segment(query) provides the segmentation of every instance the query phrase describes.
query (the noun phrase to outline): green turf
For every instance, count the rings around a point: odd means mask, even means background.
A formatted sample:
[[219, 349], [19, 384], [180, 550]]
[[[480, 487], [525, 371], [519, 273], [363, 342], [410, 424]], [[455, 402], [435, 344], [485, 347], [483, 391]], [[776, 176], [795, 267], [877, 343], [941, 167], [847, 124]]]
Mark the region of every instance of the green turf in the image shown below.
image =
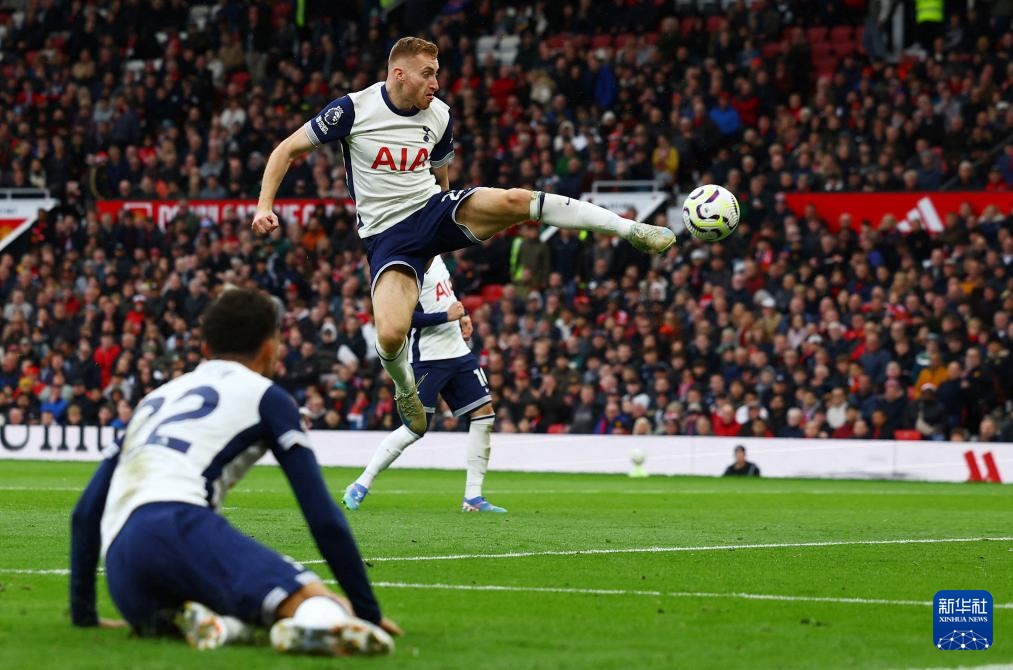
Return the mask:
[[[734, 593], [924, 602], [940, 589], [979, 588], [991, 591], [997, 604], [1013, 604], [1013, 541], [765, 548], [460, 559], [432, 561], [370, 560], [370, 573], [385, 611], [408, 631], [392, 658], [366, 660], [280, 658], [267, 648], [234, 647], [200, 654], [177, 642], [130, 639], [124, 631], [75, 630], [67, 623], [66, 575], [19, 574], [11, 571], [66, 568], [68, 547], [68, 513], [94, 467], [90, 464], [3, 462], [0, 466], [0, 668], [63, 667], [100, 668], [306, 668], [355, 663], [357, 667], [484, 670], [526, 668], [856, 668], [902, 668], [1013, 663], [1013, 609], [997, 609], [994, 648], [983, 652], [943, 652], [933, 648], [930, 605], [751, 600], [726, 595]], [[458, 513], [464, 473], [394, 470], [384, 475], [352, 522], [365, 557], [372, 559], [418, 556], [895, 539], [1013, 536], [1013, 489], [1001, 486], [868, 482], [662, 478], [635, 480], [613, 476], [491, 473], [486, 486], [489, 498], [511, 510], [507, 516]], [[319, 558], [280, 471], [257, 467], [228, 498], [226, 515], [244, 531], [301, 560]], [[337, 497], [351, 478], [348, 470], [330, 469], [324, 473]], [[511, 586], [521, 590], [457, 590], [419, 585]], [[100, 582], [102, 615], [116, 615]], [[550, 592], [537, 588], [620, 591], [616, 593]], [[325, 566], [312, 566], [330, 579]]]

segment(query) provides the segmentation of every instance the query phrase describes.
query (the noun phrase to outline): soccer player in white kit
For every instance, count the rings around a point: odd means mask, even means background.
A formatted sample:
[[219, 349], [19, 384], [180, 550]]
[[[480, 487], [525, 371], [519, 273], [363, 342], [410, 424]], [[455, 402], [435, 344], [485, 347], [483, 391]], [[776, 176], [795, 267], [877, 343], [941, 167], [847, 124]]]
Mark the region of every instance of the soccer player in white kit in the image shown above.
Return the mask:
[[[279, 346], [277, 316], [272, 299], [258, 290], [235, 289], [224, 292], [202, 316], [203, 352], [210, 360], [148, 394], [138, 406], [124, 433], [121, 449], [108, 454], [79, 500], [72, 517], [71, 580], [71, 614], [75, 626], [99, 625], [95, 604], [95, 572], [100, 552], [105, 556], [107, 581], [113, 601], [131, 627], [140, 635], [185, 635], [189, 643], [201, 650], [251, 638], [251, 626], [271, 626], [271, 643], [280, 651], [339, 655], [385, 653], [394, 649], [389, 633], [400, 633], [396, 625], [382, 617], [349, 527], [328, 492], [291, 396], [265, 376], [273, 371]], [[265, 452], [271, 451], [290, 483], [321, 553], [348, 597], [348, 601], [328, 590], [314, 573], [240, 532], [219, 514], [226, 494]]]
[[[476, 357], [467, 345], [472, 329], [470, 319], [453, 291], [449, 272], [441, 256], [436, 256], [424, 276], [418, 307], [414, 313], [408, 342], [409, 360], [416, 378], [420, 380], [419, 394], [428, 418], [435, 414], [438, 395], [443, 397], [455, 417], [470, 416], [466, 463], [466, 482], [462, 511], [506, 513], [506, 509], [492, 504], [482, 496], [482, 487], [489, 459], [491, 433], [495, 419], [488, 383]], [[358, 509], [377, 475], [388, 468], [405, 449], [421, 437], [402, 425], [385, 438], [358, 479], [346, 488], [342, 503], [350, 510]]]
[[448, 105], [437, 99], [438, 46], [421, 38], [408, 37], [400, 39], [390, 51], [386, 80], [334, 100], [276, 147], [265, 166], [258, 205], [252, 224], [254, 232], [265, 235], [279, 226], [273, 207], [276, 192], [292, 160], [326, 143], [341, 142], [348, 189], [356, 203], [359, 235], [364, 241], [371, 271], [377, 351], [396, 388], [395, 399], [403, 424], [418, 437], [425, 433], [427, 421], [408, 356], [408, 334], [426, 266], [438, 254], [476, 244], [516, 224], [530, 219], [558, 227], [619, 235], [644, 252], [663, 253], [677, 242], [670, 229], [634, 222], [592, 204], [549, 193], [522, 189], [474, 188], [450, 191], [448, 165], [453, 157], [453, 125]]

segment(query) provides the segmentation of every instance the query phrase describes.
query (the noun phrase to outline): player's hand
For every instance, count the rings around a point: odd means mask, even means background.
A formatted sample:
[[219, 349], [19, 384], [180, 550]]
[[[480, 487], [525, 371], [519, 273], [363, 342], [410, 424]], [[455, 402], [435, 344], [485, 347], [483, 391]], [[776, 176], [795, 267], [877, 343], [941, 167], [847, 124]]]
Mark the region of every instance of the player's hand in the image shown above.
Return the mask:
[[402, 629], [393, 621], [389, 618], [383, 617], [380, 622], [380, 627], [388, 633], [394, 636], [401, 636], [404, 634]]
[[277, 215], [272, 211], [266, 211], [258, 210], [255, 215], [254, 219], [252, 223], [252, 228], [255, 233], [261, 235], [267, 234], [279, 227], [279, 223]]
[[464, 306], [460, 301], [455, 301], [450, 307], [447, 312], [448, 321], [455, 321], [464, 317], [466, 313]]
[[126, 621], [119, 619], [99, 618], [99, 627], [105, 629], [115, 629], [126, 628], [128, 625]]
[[473, 333], [473, 325], [470, 316], [465, 315], [465, 316], [461, 318], [461, 327], [462, 335], [463, 339], [468, 340]]

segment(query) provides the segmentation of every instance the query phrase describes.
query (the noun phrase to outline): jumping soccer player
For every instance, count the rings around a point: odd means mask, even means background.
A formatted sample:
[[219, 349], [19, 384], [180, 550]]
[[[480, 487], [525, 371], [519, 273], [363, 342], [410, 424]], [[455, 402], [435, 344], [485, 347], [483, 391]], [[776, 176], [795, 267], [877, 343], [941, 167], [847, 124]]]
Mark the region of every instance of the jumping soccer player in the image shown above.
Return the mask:
[[421, 38], [407, 37], [398, 41], [390, 52], [386, 80], [336, 99], [275, 148], [264, 169], [260, 196], [252, 226], [254, 232], [265, 235], [279, 226], [273, 207], [276, 192], [292, 160], [324, 144], [341, 141], [349, 192], [356, 202], [359, 236], [363, 238], [370, 267], [378, 352], [383, 365], [395, 383], [395, 399], [401, 420], [412, 433], [420, 437], [428, 426], [408, 357], [407, 337], [426, 265], [434, 256], [480, 242], [524, 220], [534, 220], [561, 228], [585, 230], [620, 236], [642, 251], [661, 253], [676, 244], [675, 236], [669, 229], [631, 221], [592, 204], [554, 194], [516, 188], [507, 190], [483, 187], [449, 191], [449, 163], [453, 157], [453, 125], [448, 105], [437, 99], [438, 46]]
[[[327, 490], [292, 397], [266, 377], [273, 371], [279, 345], [276, 309], [271, 300], [259, 290], [227, 290], [206, 310], [203, 321], [204, 355], [212, 359], [145, 396], [126, 429], [121, 450], [103, 462], [77, 504], [72, 517], [71, 612], [75, 625], [96, 625], [95, 572], [100, 550], [105, 556], [107, 579], [112, 599], [130, 626], [140, 635], [184, 634], [192, 646], [202, 649], [249, 640], [255, 625], [271, 625], [271, 643], [280, 651], [342, 655], [384, 653], [394, 649], [390, 633], [400, 633], [395, 623], [382, 618], [351, 531]], [[218, 514], [226, 494], [269, 448], [288, 479], [318, 547], [349, 600], [329, 591], [313, 573], [241, 533]]]
[[[438, 395], [442, 396], [456, 417], [468, 415], [470, 419], [466, 464], [467, 472], [462, 511], [506, 513], [506, 509], [493, 505], [482, 496], [482, 487], [488, 463], [494, 415], [487, 381], [477, 359], [466, 343], [472, 333], [472, 323], [454, 293], [449, 273], [441, 256], [436, 256], [424, 276], [419, 305], [413, 315], [408, 350], [415, 378], [420, 380], [419, 393], [428, 421], [435, 413]], [[385, 438], [360, 476], [345, 491], [343, 503], [350, 510], [358, 509], [377, 475], [388, 468], [400, 456], [404, 449], [421, 438], [405, 426], [401, 426]]]

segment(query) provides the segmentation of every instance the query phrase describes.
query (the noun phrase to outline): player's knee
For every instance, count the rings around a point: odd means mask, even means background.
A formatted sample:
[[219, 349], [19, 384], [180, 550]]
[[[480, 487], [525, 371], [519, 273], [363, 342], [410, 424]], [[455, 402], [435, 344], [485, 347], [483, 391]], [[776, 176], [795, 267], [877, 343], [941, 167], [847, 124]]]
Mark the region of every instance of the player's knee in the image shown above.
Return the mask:
[[519, 188], [513, 188], [507, 190], [504, 195], [506, 206], [512, 214], [519, 216], [526, 217], [529, 212], [531, 197], [531, 191]]
[[381, 352], [385, 354], [389, 357], [397, 354], [403, 346], [406, 336], [406, 331], [398, 327], [397, 324], [386, 322], [377, 324], [377, 345]]

